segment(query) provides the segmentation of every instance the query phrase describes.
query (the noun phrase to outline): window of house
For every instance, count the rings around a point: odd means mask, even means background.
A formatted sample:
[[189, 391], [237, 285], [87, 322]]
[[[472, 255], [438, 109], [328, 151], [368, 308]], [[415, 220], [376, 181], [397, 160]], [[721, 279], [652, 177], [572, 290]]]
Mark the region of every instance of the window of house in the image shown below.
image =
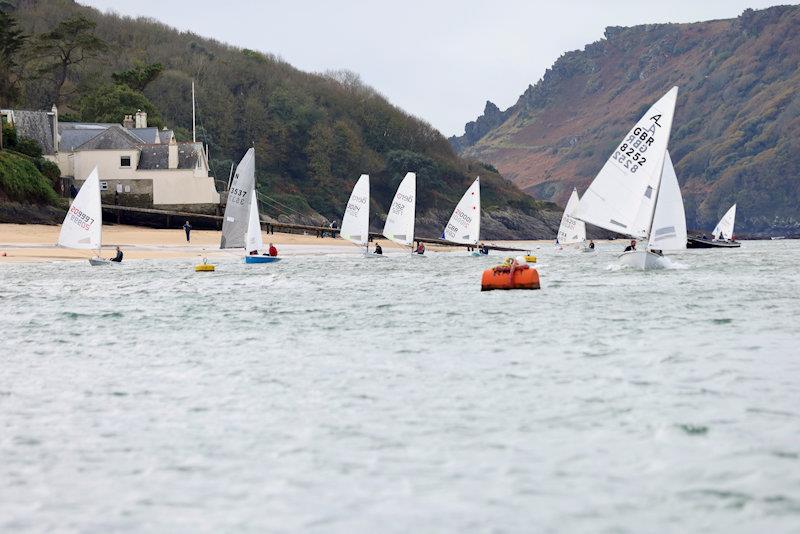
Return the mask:
[[108, 182], [106, 181], [101, 181], [99, 182], [100, 186], [100, 190], [103, 191], [107, 191], [108, 189]]
[[131, 166], [131, 157], [129, 156], [121, 156], [120, 161], [120, 167], [125, 168], [130, 168]]

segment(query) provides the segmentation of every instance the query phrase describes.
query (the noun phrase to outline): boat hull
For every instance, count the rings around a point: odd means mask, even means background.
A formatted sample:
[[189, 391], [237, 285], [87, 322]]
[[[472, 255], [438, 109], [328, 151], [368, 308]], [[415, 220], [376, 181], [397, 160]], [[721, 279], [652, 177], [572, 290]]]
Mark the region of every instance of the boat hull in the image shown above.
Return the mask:
[[619, 256], [620, 264], [627, 267], [638, 270], [654, 270], [665, 269], [668, 265], [667, 261], [663, 256], [647, 251], [630, 251], [624, 253]]
[[260, 264], [273, 263], [281, 260], [277, 257], [267, 256], [245, 256], [243, 261], [247, 264]]
[[364, 258], [370, 258], [368, 259], [377, 258], [382, 258], [386, 257], [382, 254], [377, 254], [373, 252], [366, 252], [368, 253], [364, 253]]
[[90, 265], [95, 266], [105, 266], [110, 265], [114, 262], [100, 258], [90, 258], [89, 261]]
[[687, 248], [693, 249], [712, 248], [740, 248], [741, 243], [734, 241], [719, 241], [711, 239], [706, 239], [695, 237], [689, 237], [687, 240]]

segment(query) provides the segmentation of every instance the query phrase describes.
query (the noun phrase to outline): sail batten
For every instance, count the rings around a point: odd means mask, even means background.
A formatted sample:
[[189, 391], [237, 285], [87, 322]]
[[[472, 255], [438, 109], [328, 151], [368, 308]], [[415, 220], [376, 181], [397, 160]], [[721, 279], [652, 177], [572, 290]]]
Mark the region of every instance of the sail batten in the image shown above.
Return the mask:
[[476, 245], [479, 241], [480, 229], [480, 178], [478, 177], [462, 197], [455, 209], [444, 230], [442, 238], [452, 242], [464, 244]]
[[96, 166], [84, 182], [69, 209], [60, 230], [58, 245], [69, 248], [82, 249], [100, 249], [102, 234], [102, 214], [99, 175]]
[[342, 221], [340, 233], [341, 237], [349, 240], [358, 245], [367, 246], [369, 237], [369, 203], [370, 195], [369, 176], [364, 173], [359, 179], [355, 185], [349, 199]]
[[582, 197], [575, 215], [577, 219], [596, 226], [637, 238], [648, 238], [650, 230], [661, 176], [667, 145], [670, 135], [678, 89], [674, 87], [651, 107], [621, 141]]
[[231, 181], [224, 216], [220, 248], [246, 248], [246, 236], [250, 220], [251, 204], [255, 189], [255, 156], [254, 149], [250, 148], [237, 166], [236, 171]]
[[394, 242], [402, 246], [411, 246], [414, 238], [416, 192], [416, 177], [415, 173], [407, 173], [399, 185], [387, 216], [383, 231], [384, 236]]

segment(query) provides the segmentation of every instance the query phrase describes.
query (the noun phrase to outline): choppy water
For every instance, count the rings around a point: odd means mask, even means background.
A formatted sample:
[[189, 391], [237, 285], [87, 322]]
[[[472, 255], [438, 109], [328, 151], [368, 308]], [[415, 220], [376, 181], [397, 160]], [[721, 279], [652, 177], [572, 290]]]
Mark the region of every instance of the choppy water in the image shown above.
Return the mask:
[[130, 262], [111, 268], [92, 268], [86, 263], [0, 265], [0, 532], [800, 532], [800, 242], [748, 242], [740, 250], [688, 251], [677, 259], [686, 269], [646, 273], [609, 270], [613, 254], [555, 254], [549, 246], [539, 250], [542, 291], [480, 293], [479, 273], [498, 259], [443, 256], [365, 260], [352, 256], [296, 256], [272, 266], [244, 266], [231, 257], [212, 274], [192, 272], [192, 261]]

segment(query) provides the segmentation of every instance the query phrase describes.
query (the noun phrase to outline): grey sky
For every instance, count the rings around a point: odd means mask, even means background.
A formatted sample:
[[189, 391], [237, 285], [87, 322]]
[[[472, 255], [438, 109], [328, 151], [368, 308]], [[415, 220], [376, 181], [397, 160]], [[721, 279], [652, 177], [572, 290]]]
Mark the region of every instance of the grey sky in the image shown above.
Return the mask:
[[515, 0], [494, 2], [475, 0], [405, 0], [399, 3], [376, 0], [313, 1], [309, 0], [78, 0], [85, 4], [127, 15], [152, 17], [172, 26], [243, 47], [274, 53], [302, 70], [317, 71], [345, 68], [359, 73], [364, 80], [402, 108], [426, 120], [447, 135], [463, 133], [464, 123], [481, 113], [487, 98], [503, 109], [513, 104], [529, 83], [535, 83], [561, 54], [602, 38], [604, 27], [663, 22], [686, 22], [735, 17], [748, 7], [756, 9], [787, 2], [760, 0], [673, 0], [666, 2], [563, 0], [555, 2]]

